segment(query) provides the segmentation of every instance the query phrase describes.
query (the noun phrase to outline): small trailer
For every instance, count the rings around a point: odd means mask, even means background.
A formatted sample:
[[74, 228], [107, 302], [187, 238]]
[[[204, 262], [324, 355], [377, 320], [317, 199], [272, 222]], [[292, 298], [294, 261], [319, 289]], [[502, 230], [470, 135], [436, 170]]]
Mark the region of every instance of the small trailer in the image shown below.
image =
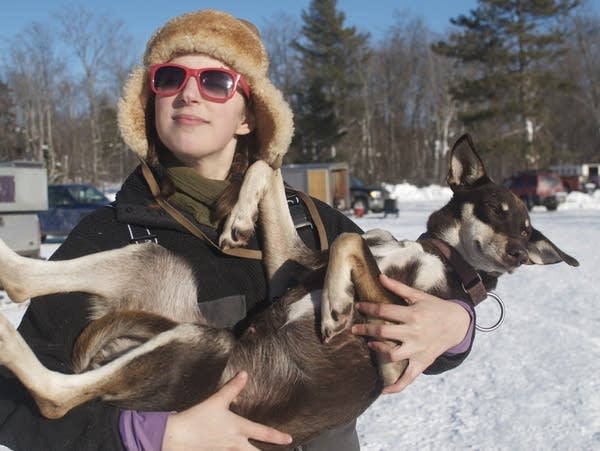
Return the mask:
[[11, 249], [23, 255], [33, 257], [40, 257], [41, 235], [39, 220], [37, 212], [47, 210], [48, 206], [47, 193], [47, 171], [40, 163], [15, 161], [0, 163], [0, 236]]
[[551, 166], [549, 169], [559, 174], [562, 180], [564, 186], [567, 192], [574, 191], [592, 192], [599, 187], [600, 183], [599, 172], [600, 174], [600, 163], [588, 163], [584, 164], [563, 164]]
[[323, 163], [291, 164], [282, 166], [282, 174], [285, 182], [293, 188], [300, 190], [332, 206], [341, 210], [350, 209], [349, 179], [349, 171], [348, 164], [343, 162], [335, 162], [331, 163]]

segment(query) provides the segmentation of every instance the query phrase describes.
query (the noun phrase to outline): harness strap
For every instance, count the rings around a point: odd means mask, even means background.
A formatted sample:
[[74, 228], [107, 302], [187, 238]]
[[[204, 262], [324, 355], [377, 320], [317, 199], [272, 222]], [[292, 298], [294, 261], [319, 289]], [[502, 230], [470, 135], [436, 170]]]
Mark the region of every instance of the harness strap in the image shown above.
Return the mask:
[[[258, 250], [242, 248], [226, 249], [222, 249], [215, 243], [198, 227], [194, 224], [184, 215], [174, 207], [165, 199], [161, 196], [159, 186], [147, 163], [140, 158], [142, 173], [155, 200], [161, 208], [193, 235], [205, 241], [215, 249], [224, 254], [244, 258], [262, 260], [262, 252]], [[296, 193], [305, 203], [311, 215], [319, 234], [319, 240], [321, 249], [327, 249], [328, 243], [323, 224], [312, 199], [299, 191]]]
[[302, 199], [303, 202], [307, 208], [310, 216], [315, 227], [317, 231], [319, 242], [320, 250], [327, 250], [329, 246], [327, 237], [324, 225], [322, 219], [312, 198], [305, 193], [288, 187], [286, 187], [286, 190], [293, 193]]
[[461, 278], [463, 290], [467, 293], [476, 306], [487, 297], [487, 291], [482, 281], [481, 277], [470, 264], [466, 262], [460, 253], [446, 242], [442, 240], [428, 236], [427, 234], [423, 234], [417, 241], [427, 241], [434, 245], [442, 254], [447, 260], [453, 269]]

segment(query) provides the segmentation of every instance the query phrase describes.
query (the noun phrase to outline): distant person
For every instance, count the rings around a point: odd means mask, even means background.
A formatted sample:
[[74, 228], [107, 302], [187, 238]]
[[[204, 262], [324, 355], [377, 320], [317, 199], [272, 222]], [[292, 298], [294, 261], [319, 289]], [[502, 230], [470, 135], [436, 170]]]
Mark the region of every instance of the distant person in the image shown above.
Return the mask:
[[[222, 219], [230, 211], [249, 163], [256, 158], [269, 158], [280, 161], [293, 135], [292, 114], [286, 102], [267, 77], [267, 54], [254, 25], [221, 12], [205, 10], [176, 17], [157, 31], [148, 42], [142, 67], [136, 68], [126, 85], [119, 106], [119, 127], [126, 144], [149, 165], [164, 197], [212, 240], [217, 240]], [[17, 380], [6, 373], [0, 382], [0, 442], [16, 450], [184, 450], [255, 449], [247, 440], [252, 439], [275, 444], [290, 443], [286, 431], [278, 431], [237, 416], [228, 409], [230, 403], [253, 375], [240, 374], [210, 398], [183, 412], [127, 412], [97, 400], [78, 407], [59, 420], [44, 419]], [[157, 206], [139, 166], [124, 183], [113, 207], [103, 207], [83, 219], [51, 258], [65, 259], [119, 247], [142, 240], [152, 240], [188, 260], [199, 280], [198, 303], [202, 313], [220, 327], [233, 327], [267, 300], [267, 281], [260, 261], [224, 255], [205, 240], [195, 237]], [[392, 338], [402, 342], [400, 352], [380, 349], [396, 360], [409, 358], [408, 372], [386, 391], [399, 392], [424, 370], [440, 372], [457, 366], [466, 356], [472, 336], [470, 306], [442, 300], [423, 294], [413, 307], [389, 306], [388, 319], [404, 323], [391, 328]], [[70, 357], [74, 341], [87, 324], [87, 294], [73, 293], [34, 299], [18, 328], [43, 363], [55, 371], [70, 372]], [[302, 447], [306, 450], [356, 450], [360, 449], [354, 423], [326, 433]], [[347, 217], [327, 205], [317, 202], [318, 212], [324, 222], [329, 242], [343, 231], [361, 232]], [[312, 248], [317, 244], [310, 228], [303, 228], [302, 237]], [[367, 327], [359, 332], [377, 336], [377, 332]], [[378, 306], [364, 307], [375, 312]]]

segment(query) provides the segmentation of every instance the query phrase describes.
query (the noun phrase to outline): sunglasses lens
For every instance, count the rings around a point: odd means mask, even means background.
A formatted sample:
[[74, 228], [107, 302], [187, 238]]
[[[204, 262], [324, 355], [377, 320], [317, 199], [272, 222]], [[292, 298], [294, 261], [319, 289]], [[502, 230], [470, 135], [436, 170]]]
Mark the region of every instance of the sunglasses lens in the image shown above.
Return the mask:
[[228, 99], [235, 87], [235, 80], [229, 73], [217, 70], [205, 70], [200, 77], [200, 83], [204, 92], [209, 96], [220, 99]]
[[154, 76], [154, 87], [157, 93], [167, 93], [176, 91], [181, 87], [185, 80], [186, 74], [185, 70], [183, 68], [172, 66], [166, 66], [158, 69]]

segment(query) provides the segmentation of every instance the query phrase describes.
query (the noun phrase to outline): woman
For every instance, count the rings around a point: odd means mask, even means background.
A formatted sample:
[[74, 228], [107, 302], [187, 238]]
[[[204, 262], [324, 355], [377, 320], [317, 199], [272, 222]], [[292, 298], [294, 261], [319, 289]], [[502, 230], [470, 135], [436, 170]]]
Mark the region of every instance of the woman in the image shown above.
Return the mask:
[[[84, 218], [51, 258], [66, 259], [150, 239], [188, 259], [199, 279], [198, 303], [205, 316], [220, 327], [235, 327], [267, 299], [267, 286], [260, 260], [225, 255], [215, 248], [221, 221], [234, 203], [245, 170], [252, 159], [261, 158], [278, 168], [294, 131], [289, 107], [267, 77], [268, 58], [255, 26], [224, 13], [206, 10], [177, 17], [156, 32], [147, 45], [143, 68], [136, 69], [126, 85], [119, 107], [119, 126], [125, 142], [152, 170], [150, 175], [137, 168], [124, 183], [113, 207], [103, 208]], [[7, 376], [0, 382], [0, 442], [14, 449], [126, 449], [130, 450], [255, 449], [248, 439], [278, 444], [290, 443], [288, 434], [247, 420], [232, 413], [228, 407], [252, 375], [240, 373], [212, 397], [181, 413], [121, 411], [101, 402], [90, 402], [73, 410], [62, 419], [50, 421], [40, 417], [31, 400], [15, 380]], [[394, 359], [410, 358], [409, 371], [387, 391], [399, 391], [426, 368], [435, 373], [457, 366], [467, 354], [472, 334], [470, 309], [383, 281], [386, 285], [411, 299], [412, 307], [360, 305], [363, 310], [404, 324], [383, 329], [358, 326], [355, 333], [403, 341], [401, 348], [387, 349], [376, 343], [372, 347]], [[33, 299], [19, 329], [45, 365], [60, 372], [68, 372], [73, 342], [86, 324], [87, 296], [77, 293]], [[353, 424], [327, 433], [302, 447], [313, 450], [360, 448]], [[359, 228], [337, 211], [317, 201], [317, 208], [330, 242], [342, 231], [360, 232]], [[159, 206], [165, 200], [194, 224], [195, 235]], [[299, 230], [306, 243], [315, 248], [318, 240], [307, 227]], [[259, 249], [260, 236], [252, 239], [249, 248]], [[155, 182], [160, 188], [160, 193], [149, 190]], [[442, 354], [457, 344], [463, 348]]]

